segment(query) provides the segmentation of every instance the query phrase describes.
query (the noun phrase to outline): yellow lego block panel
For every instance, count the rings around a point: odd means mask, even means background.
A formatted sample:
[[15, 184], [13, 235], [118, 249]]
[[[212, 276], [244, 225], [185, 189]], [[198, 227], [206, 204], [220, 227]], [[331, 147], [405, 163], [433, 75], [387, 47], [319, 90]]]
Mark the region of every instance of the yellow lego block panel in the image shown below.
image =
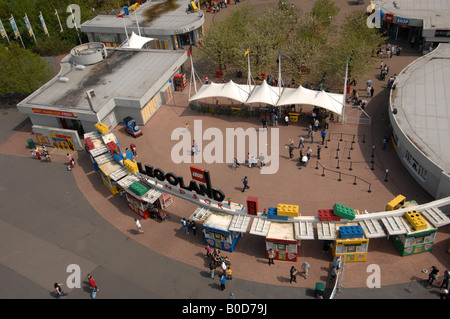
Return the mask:
[[95, 123], [95, 129], [102, 134], [104, 134], [108, 132], [109, 130], [108, 126], [107, 126], [104, 124], [100, 122], [99, 121], [96, 125]]
[[129, 159], [125, 159], [123, 162], [126, 169], [127, 169], [131, 172], [134, 173], [138, 172], [138, 167], [136, 162], [132, 161]]
[[415, 211], [410, 211], [405, 213], [405, 217], [409, 222], [411, 225], [415, 230], [419, 230], [426, 229], [427, 227], [427, 223], [420, 213], [414, 210]]
[[277, 207], [277, 215], [291, 217], [297, 217], [299, 216], [298, 205], [292, 205], [282, 204], [278, 204]]
[[402, 195], [399, 195], [397, 196], [387, 204], [386, 210], [389, 211], [401, 208], [405, 203], [405, 201], [406, 197]]

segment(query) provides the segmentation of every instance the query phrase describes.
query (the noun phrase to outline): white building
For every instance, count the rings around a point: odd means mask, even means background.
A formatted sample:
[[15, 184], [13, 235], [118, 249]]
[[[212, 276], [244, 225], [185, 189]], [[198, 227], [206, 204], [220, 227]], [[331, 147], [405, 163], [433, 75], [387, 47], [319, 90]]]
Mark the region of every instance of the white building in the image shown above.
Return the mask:
[[118, 47], [127, 40], [127, 34], [129, 38], [133, 32], [143, 37], [154, 38], [151, 48], [170, 50], [175, 50], [187, 45], [196, 45], [203, 32], [203, 25], [205, 21], [204, 13], [199, 10], [195, 12], [187, 10], [191, 2], [190, 0], [177, 0], [176, 3], [180, 6], [176, 9], [165, 13], [151, 22], [147, 22], [144, 13], [147, 9], [162, 3], [164, 1], [149, 1], [143, 4], [136, 10], [119, 19], [116, 15], [99, 15], [92, 19], [84, 22], [80, 27], [82, 32], [86, 33], [90, 42], [101, 42], [108, 46]]
[[450, 43], [441, 43], [435, 50], [411, 63], [399, 74], [394, 83], [395, 87], [391, 92], [390, 99], [390, 110], [389, 115], [393, 133], [394, 147], [403, 164], [417, 182], [431, 195], [437, 199], [450, 196], [450, 97], [448, 93], [450, 86]]
[[131, 116], [141, 125], [146, 123], [160, 107], [168, 102], [172, 97], [174, 75], [179, 72], [187, 58], [186, 51], [151, 50], [116, 48], [107, 48], [101, 43], [86, 43], [76, 47], [62, 60], [59, 74], [30, 95], [17, 105], [19, 111], [28, 114], [33, 125], [55, 128], [77, 130], [81, 136], [83, 132], [95, 131], [95, 123], [101, 122], [112, 129], [126, 117]]

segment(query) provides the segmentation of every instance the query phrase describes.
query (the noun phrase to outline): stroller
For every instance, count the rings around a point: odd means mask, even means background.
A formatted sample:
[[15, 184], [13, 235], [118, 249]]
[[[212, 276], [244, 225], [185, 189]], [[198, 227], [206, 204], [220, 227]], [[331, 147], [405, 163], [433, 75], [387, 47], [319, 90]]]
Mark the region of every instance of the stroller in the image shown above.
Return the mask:
[[169, 217], [169, 215], [161, 211], [160, 210], [160, 209], [154, 206], [153, 207], [149, 209], [150, 214], [150, 218], [151, 218], [157, 221], [162, 222], [162, 221], [165, 222]]

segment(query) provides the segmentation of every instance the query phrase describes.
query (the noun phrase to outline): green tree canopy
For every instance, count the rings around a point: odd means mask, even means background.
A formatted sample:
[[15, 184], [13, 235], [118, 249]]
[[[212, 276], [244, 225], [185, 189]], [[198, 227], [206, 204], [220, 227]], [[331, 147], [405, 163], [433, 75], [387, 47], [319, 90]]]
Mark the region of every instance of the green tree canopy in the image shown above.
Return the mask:
[[11, 43], [11, 45], [7, 47], [0, 45], [0, 94], [8, 94], [12, 93], [27, 94], [31, 93], [45, 83], [52, 77], [52, 73], [46, 62], [36, 54], [22, 48], [20, 44], [16, 43]]

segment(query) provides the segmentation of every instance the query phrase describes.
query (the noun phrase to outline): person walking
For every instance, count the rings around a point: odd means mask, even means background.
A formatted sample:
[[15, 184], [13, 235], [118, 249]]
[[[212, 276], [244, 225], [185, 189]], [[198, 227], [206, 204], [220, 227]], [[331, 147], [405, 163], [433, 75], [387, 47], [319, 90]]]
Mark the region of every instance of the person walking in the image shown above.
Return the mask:
[[207, 243], [205, 246], [206, 256], [207, 258], [211, 258], [211, 248]]
[[314, 143], [314, 131], [311, 131], [310, 137], [311, 139], [311, 143]]
[[303, 149], [305, 147], [304, 144], [304, 137], [302, 136], [301, 135], [298, 147], [299, 150], [301, 146]]
[[138, 156], [136, 148], [136, 145], [132, 143], [131, 145], [130, 143], [130, 149], [132, 152], [133, 156], [136, 156], [134, 157]]
[[226, 279], [228, 280], [232, 280], [232, 271], [230, 266], [228, 266], [226, 270]]
[[260, 167], [261, 169], [264, 165], [265, 167], [264, 159], [265, 161], [265, 156], [264, 158], [263, 153], [261, 153], [259, 157], [260, 163]]
[[321, 146], [319, 145], [317, 145], [317, 159], [321, 160], [320, 159]]
[[99, 290], [94, 279], [91, 274], [87, 274], [89, 285], [91, 291], [90, 295], [91, 299], [95, 299], [96, 298], [96, 294]]
[[248, 179], [246, 175], [242, 180], [243, 186], [242, 192], [244, 192], [246, 188], [250, 188], [250, 186], [248, 186]]
[[296, 278], [297, 273], [297, 269], [293, 266], [291, 266], [290, 273], [290, 282], [291, 284], [294, 280], [295, 283], [297, 283]]
[[322, 145], [324, 145], [326, 134], [325, 128], [323, 128], [323, 130], [321, 132], [322, 141]]
[[370, 90], [370, 97], [372, 98], [374, 94], [374, 87], [372, 86]]
[[134, 219], [135, 221], [138, 233], [144, 233], [144, 230], [143, 232], [142, 227], [139, 220], [136, 218]]
[[311, 268], [310, 264], [306, 261], [304, 261], [302, 265], [303, 272], [305, 280], [306, 278], [307, 280], [308, 273], [310, 268]]
[[274, 253], [273, 249], [269, 249], [268, 254], [268, 258], [269, 262], [268, 260], [269, 267], [272, 263], [274, 266], [274, 261], [273, 261], [275, 257], [275, 251]]
[[328, 129], [329, 127], [329, 123], [330, 117], [328, 114], [325, 119], [325, 128]]
[[431, 286], [435, 280], [436, 281], [438, 273], [439, 273], [439, 268], [438, 270], [436, 266], [432, 266], [431, 268], [432, 268], [428, 278], [428, 282]]
[[59, 299], [61, 295], [62, 296], [66, 296], [69, 294], [67, 293], [66, 293], [61, 289], [62, 283], [54, 283], [54, 288], [56, 292], [56, 298]]
[[289, 158], [293, 158], [293, 153], [294, 147], [292, 143], [289, 145]]
[[196, 232], [197, 228], [195, 221], [192, 221], [191, 224], [191, 229], [193, 233], [194, 236], [196, 236]]
[[385, 150], [386, 148], [387, 142], [388, 140], [386, 136], [384, 136], [383, 141], [383, 148], [381, 149]]
[[444, 273], [444, 277], [441, 283], [440, 288], [440, 289], [445, 288], [443, 289], [448, 289], [449, 282], [450, 276], [450, 274], [448, 270], [445, 270]]
[[181, 222], [183, 230], [183, 231], [185, 234], [189, 234], [189, 228], [188, 230], [187, 220], [186, 222], [185, 218], [182, 218]]
[[312, 153], [312, 149], [309, 147], [308, 146], [306, 153], [306, 155], [309, 162]]
[[225, 290], [225, 288], [226, 280], [225, 275], [222, 275], [220, 278], [220, 289], [221, 291]]
[[240, 165], [236, 157], [234, 157], [233, 160], [232, 166], [235, 170], [237, 167], [240, 167]]
[[277, 126], [278, 124], [278, 118], [277, 114], [274, 114], [272, 118], [273, 118], [273, 126]]
[[210, 271], [210, 275], [211, 279], [214, 279], [215, 274], [215, 270], [216, 266], [214, 260], [211, 260], [210, 264], [209, 265]]

